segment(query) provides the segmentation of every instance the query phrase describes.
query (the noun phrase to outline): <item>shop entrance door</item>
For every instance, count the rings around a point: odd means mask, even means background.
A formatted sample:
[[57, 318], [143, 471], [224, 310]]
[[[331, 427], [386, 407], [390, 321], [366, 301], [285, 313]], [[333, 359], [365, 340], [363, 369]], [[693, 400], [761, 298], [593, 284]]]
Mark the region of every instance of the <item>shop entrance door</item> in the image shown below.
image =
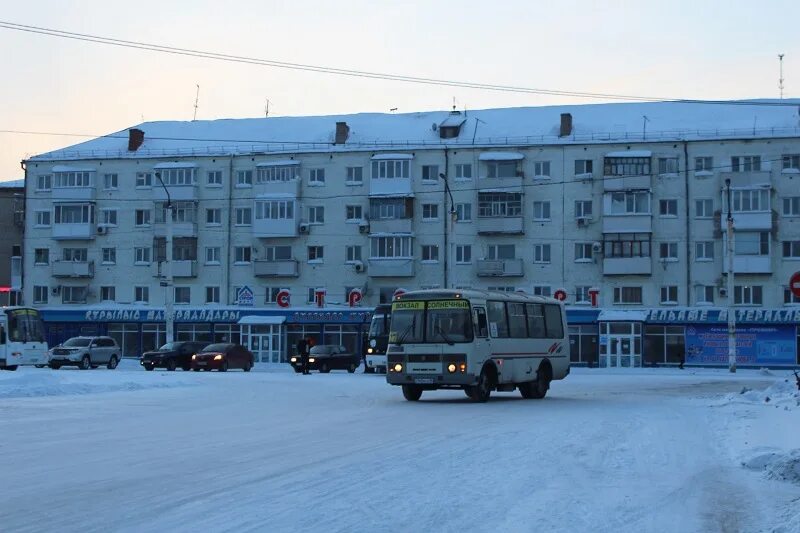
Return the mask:
[[259, 362], [272, 363], [280, 363], [277, 350], [273, 350], [271, 344], [271, 334], [250, 334], [250, 350], [253, 352], [255, 360]]
[[612, 367], [634, 367], [641, 366], [641, 322], [606, 322], [601, 324], [601, 366]]

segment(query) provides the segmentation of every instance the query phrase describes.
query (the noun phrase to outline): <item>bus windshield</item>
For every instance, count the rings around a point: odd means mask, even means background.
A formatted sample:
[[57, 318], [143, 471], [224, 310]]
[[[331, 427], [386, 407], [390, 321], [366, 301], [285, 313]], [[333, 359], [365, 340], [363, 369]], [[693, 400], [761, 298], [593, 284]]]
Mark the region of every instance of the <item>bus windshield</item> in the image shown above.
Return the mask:
[[445, 343], [449, 344], [471, 342], [473, 338], [473, 332], [469, 302], [460, 300], [412, 301], [402, 301], [393, 303], [390, 336], [390, 342], [395, 344], [414, 343]]
[[387, 335], [389, 332], [389, 322], [390, 314], [381, 313], [377, 313], [372, 316], [369, 332], [368, 334], [370, 338], [374, 338]]
[[22, 308], [18, 309], [10, 309], [6, 310], [8, 322], [8, 339], [13, 342], [45, 342], [45, 336], [43, 324], [38, 311], [34, 309], [29, 309]]

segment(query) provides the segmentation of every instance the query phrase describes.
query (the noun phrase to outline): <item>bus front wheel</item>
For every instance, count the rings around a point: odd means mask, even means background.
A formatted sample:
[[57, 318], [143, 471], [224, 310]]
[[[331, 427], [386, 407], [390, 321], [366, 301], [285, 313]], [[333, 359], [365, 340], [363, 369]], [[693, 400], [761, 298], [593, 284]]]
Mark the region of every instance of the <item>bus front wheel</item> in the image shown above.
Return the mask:
[[16, 371], [18, 367], [17, 365], [11, 365], [9, 366], [5, 366], [1, 368], [8, 371]]
[[423, 391], [422, 387], [413, 385], [402, 385], [402, 390], [404, 398], [408, 401], [418, 401], [421, 397]]
[[490, 399], [491, 392], [494, 387], [494, 374], [489, 366], [485, 366], [481, 372], [477, 384], [468, 388], [467, 391], [468, 396], [475, 402], [482, 403], [486, 402]]

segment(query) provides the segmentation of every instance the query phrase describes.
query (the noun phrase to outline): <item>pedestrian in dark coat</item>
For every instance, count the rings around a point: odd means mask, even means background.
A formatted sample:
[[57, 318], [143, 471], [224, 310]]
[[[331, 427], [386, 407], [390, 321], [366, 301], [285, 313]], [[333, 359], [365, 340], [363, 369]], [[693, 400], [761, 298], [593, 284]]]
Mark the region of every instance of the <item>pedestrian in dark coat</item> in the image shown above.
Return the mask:
[[303, 374], [308, 374], [308, 344], [305, 338], [301, 337], [297, 343], [297, 353], [300, 358], [301, 362], [301, 369]]

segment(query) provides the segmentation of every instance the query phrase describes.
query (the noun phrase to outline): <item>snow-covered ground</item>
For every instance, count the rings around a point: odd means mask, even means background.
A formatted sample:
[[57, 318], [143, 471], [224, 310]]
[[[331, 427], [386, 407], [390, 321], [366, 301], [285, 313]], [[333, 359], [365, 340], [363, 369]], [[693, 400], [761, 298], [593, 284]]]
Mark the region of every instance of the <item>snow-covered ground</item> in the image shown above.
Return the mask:
[[800, 531], [800, 398], [787, 372], [646, 369], [620, 370], [575, 369], [565, 381], [555, 383], [545, 401], [524, 400], [516, 393], [497, 393], [488, 404], [471, 404], [460, 390], [425, 393], [419, 403], [404, 402], [399, 389], [387, 385], [382, 376], [340, 373], [304, 376], [273, 368], [247, 373], [144, 372], [127, 360], [116, 371], [26, 368], [0, 374], [0, 530], [5, 531], [451, 531], [681, 531]]

